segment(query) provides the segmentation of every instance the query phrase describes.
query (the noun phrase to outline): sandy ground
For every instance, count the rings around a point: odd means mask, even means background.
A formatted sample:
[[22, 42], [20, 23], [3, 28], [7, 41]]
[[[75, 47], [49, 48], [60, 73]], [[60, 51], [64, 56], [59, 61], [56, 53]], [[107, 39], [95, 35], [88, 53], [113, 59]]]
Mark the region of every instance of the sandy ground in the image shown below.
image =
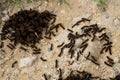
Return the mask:
[[[40, 12], [46, 10], [53, 11], [57, 16], [56, 24], [57, 23], [61, 23], [65, 26], [65, 30], [61, 29], [58, 30], [60, 31], [56, 34], [57, 36], [52, 38], [51, 40], [43, 39], [40, 44], [37, 44], [37, 47], [41, 48], [42, 52], [42, 53], [37, 55], [33, 55], [32, 52], [31, 48], [28, 48], [28, 51], [24, 51], [20, 49], [19, 48], [19, 44], [15, 50], [11, 50], [5, 46], [4, 48], [5, 52], [5, 53], [0, 52], [0, 80], [44, 80], [43, 74], [45, 73], [49, 76], [51, 76], [50, 80], [57, 80], [59, 75], [58, 69], [55, 68], [55, 60], [57, 59], [59, 62], [59, 68], [60, 68], [64, 71], [63, 77], [65, 77], [69, 74], [71, 70], [87, 71], [93, 74], [93, 76], [98, 76], [105, 79], [109, 80], [109, 77], [114, 77], [118, 74], [120, 73], [120, 68], [119, 70], [120, 64], [120, 56], [119, 52], [120, 44], [119, 42], [120, 38], [120, 9], [119, 11], [120, 5], [120, 0], [110, 0], [107, 2], [106, 11], [102, 12], [98, 9], [97, 5], [98, 4], [93, 1], [89, 0], [69, 0], [70, 7], [65, 4], [60, 5], [54, 1], [50, 1], [48, 4], [47, 2], [43, 3], [37, 2], [33, 3], [25, 4], [25, 9], [30, 9], [30, 8], [38, 10]], [[60, 48], [57, 48], [57, 45], [61, 44], [63, 42], [68, 43], [67, 36], [69, 32], [66, 29], [71, 29], [71, 26], [83, 17], [91, 19], [91, 22], [82, 24], [83, 25], [93, 24], [97, 23], [101, 28], [104, 27], [106, 28], [106, 31], [110, 36], [113, 43], [112, 52], [112, 56], [107, 53], [100, 55], [99, 56], [95, 54], [99, 51], [99, 45], [101, 45], [99, 42], [91, 43], [91, 47], [87, 49], [93, 52], [95, 56], [98, 60], [101, 66], [97, 66], [88, 60], [86, 60], [84, 56], [80, 56], [80, 57], [79, 61], [76, 61], [76, 54], [73, 59], [70, 59], [70, 57], [67, 53], [69, 52], [65, 49], [63, 56], [59, 57], [58, 58], [59, 51], [60, 53]], [[1, 28], [3, 27], [4, 21], [8, 19], [10, 14], [11, 15], [20, 10], [17, 6], [14, 6], [2, 12], [5, 14], [0, 21], [1, 21]], [[36, 58], [32, 64], [32, 65], [25, 67], [21, 67], [20, 64], [20, 60], [23, 58], [29, 57], [31, 56]], [[106, 66], [104, 63], [105, 59], [106, 61], [106, 56], [109, 56], [114, 60], [115, 64], [113, 67]], [[80, 31], [81, 26], [74, 26], [76, 27], [71, 30], [76, 31]], [[54, 43], [53, 50], [49, 52], [50, 45]], [[48, 60], [45, 62], [41, 61], [40, 56], [41, 58], [41, 56]], [[15, 61], [18, 61], [14, 68], [11, 67], [12, 65]], [[6, 45], [10, 42], [9, 41], [5, 41], [5, 45]], [[73, 61], [75, 62], [71, 65], [69, 64]], [[81, 43], [80, 41], [78, 44]]]

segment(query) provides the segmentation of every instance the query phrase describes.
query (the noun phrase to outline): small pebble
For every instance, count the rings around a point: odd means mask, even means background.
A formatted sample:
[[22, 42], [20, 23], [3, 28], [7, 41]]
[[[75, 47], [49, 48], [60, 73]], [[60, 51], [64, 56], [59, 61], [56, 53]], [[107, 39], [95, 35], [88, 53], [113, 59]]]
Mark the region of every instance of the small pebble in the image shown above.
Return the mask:
[[24, 67], [31, 66], [36, 59], [38, 57], [33, 56], [29, 56], [31, 57], [22, 58], [19, 63], [19, 67]]
[[7, 9], [6, 11], [5, 9], [2, 13], [5, 15], [8, 13]]
[[65, 14], [65, 10], [61, 10], [61, 13], [64, 14]]
[[115, 63], [119, 63], [120, 61], [119, 57], [115, 57], [114, 60]]
[[109, 14], [105, 14], [105, 19], [109, 19]]
[[115, 25], [119, 25], [120, 23], [120, 19], [116, 18], [114, 21], [114, 23]]
[[51, 48], [48, 48], [48, 51], [52, 51]]

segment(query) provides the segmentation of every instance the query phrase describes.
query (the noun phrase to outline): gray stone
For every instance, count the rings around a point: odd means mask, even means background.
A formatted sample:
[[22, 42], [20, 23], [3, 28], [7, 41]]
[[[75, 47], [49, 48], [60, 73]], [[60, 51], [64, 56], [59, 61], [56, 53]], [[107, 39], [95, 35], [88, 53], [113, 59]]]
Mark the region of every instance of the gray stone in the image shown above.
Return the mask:
[[109, 19], [109, 14], [105, 14], [105, 18], [108, 19]]
[[114, 21], [114, 23], [115, 25], [119, 25], [120, 23], [120, 19], [116, 18]]
[[52, 51], [51, 48], [48, 48], [48, 51]]
[[19, 62], [19, 67], [24, 67], [31, 66], [36, 59], [38, 57], [33, 56], [29, 56], [29, 57], [22, 58]]

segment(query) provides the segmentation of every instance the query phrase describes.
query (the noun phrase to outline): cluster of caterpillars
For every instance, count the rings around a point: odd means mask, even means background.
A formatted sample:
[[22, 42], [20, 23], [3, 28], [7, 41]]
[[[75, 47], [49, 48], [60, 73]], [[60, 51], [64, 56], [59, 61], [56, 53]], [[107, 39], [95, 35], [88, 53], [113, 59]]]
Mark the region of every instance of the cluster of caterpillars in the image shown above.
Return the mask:
[[63, 29], [65, 29], [63, 25], [61, 23], [55, 24], [56, 20], [56, 15], [52, 13], [47, 10], [44, 11], [40, 13], [38, 11], [30, 9], [31, 10], [22, 10], [9, 17], [9, 18], [5, 23], [2, 29], [0, 34], [1, 36], [1, 41], [2, 41], [0, 45], [0, 48], [3, 48], [4, 46], [4, 40], [8, 39], [11, 42], [6, 46], [12, 50], [14, 50], [18, 44], [22, 44], [23, 45], [19, 48], [22, 50], [26, 51], [28, 50], [27, 47], [31, 47], [33, 50], [33, 54], [39, 54], [41, 53], [39, 48], [36, 47], [36, 43], [40, 43], [40, 40], [44, 38], [51, 39], [52, 36], [56, 36], [56, 34], [54, 30], [56, 30], [56, 32], [58, 32], [58, 28], [61, 27]]
[[[112, 55], [112, 44], [113, 44], [111, 40], [110, 42], [110, 38], [105, 31], [107, 29], [105, 28], [99, 28], [97, 24], [93, 24], [91, 25], [84, 26], [80, 29], [82, 30], [82, 34], [77, 33], [79, 32], [74, 32], [73, 30], [69, 29], [67, 29], [70, 33], [69, 32], [67, 39], [68, 37], [69, 43], [65, 44], [64, 42], [57, 46], [57, 47], [61, 49], [59, 54], [58, 55], [60, 58], [63, 55], [65, 47], [66, 48], [70, 49], [68, 51], [69, 55], [70, 53], [70, 58], [73, 58], [74, 55], [77, 54], [76, 60], [78, 61], [81, 54], [82, 56], [84, 52], [85, 51], [89, 44], [88, 41], [95, 42], [93, 41], [97, 38], [100, 38], [98, 39], [100, 42], [104, 42], [103, 43], [102, 47], [103, 46], [100, 52], [100, 54], [104, 54], [102, 53], [107, 52], [110, 54], [108, 55]], [[92, 56], [90, 50], [87, 56], [85, 56], [86, 59], [91, 61], [93, 63], [98, 66], [100, 66], [100, 65], [97, 61], [97, 59], [93, 56]], [[74, 48], [75, 46], [76, 40], [79, 39], [84, 38], [82, 37], [86, 37], [85, 41], [84, 39], [83, 41], [80, 45], [79, 47], [79, 51], [76, 53]], [[108, 61], [104, 61], [104, 64], [110, 67], [114, 66], [115, 63], [113, 59], [108, 56], [106, 56], [107, 60]], [[91, 20], [84, 18], [82, 18], [82, 19], [75, 23], [72, 27], [73, 29], [76, 26], [80, 25], [80, 23], [85, 22], [90, 22]], [[70, 77], [68, 77], [64, 80], [91, 80], [91, 78], [85, 79], [76, 78], [74, 77], [76, 76], [72, 76], [75, 78]], [[97, 36], [96, 35], [97, 33], [101, 35]], [[75, 33], [74, 35], [73, 32]], [[91, 55], [91, 58], [88, 57], [90, 57]]]
[[[68, 35], [68, 37], [69, 43], [65, 44], [64, 42], [57, 46], [57, 47], [61, 47], [61, 50], [58, 56], [61, 57], [61, 56], [64, 52], [64, 49], [67, 48], [69, 49], [68, 53], [72, 56], [69, 57], [72, 58], [74, 56], [75, 52], [74, 48], [75, 46], [76, 40], [79, 39], [86, 37], [88, 38], [86, 39], [81, 43], [79, 47], [79, 51], [77, 53], [77, 62], [79, 59], [80, 55], [83, 55], [83, 53], [89, 45], [88, 42], [89, 40], [93, 42], [95, 41], [93, 40], [95, 40], [97, 36], [95, 35], [98, 33], [102, 35], [98, 36], [100, 42], [101, 40], [101, 42], [104, 41], [104, 44], [102, 45], [103, 47], [100, 52], [100, 54], [103, 54], [105, 52], [109, 52], [110, 55], [112, 55], [112, 48], [111, 50], [112, 46], [112, 42], [111, 42], [109, 37], [106, 32], [102, 33], [104, 31], [105, 31], [106, 28], [99, 28], [97, 24], [93, 24], [91, 25], [84, 26], [80, 29], [82, 30], [82, 34], [80, 34], [77, 32], [76, 31], [74, 35], [73, 33], [74, 31], [70, 29], [66, 29], [70, 32]], [[87, 57], [85, 58], [87, 59], [94, 63], [95, 64], [99, 66], [101, 64], [97, 63], [97, 61], [94, 56], [91, 56], [92, 59], [89, 58], [89, 57], [91, 54], [91, 52], [89, 52]], [[108, 56], [106, 58], [109, 60], [104, 62], [104, 63], [109, 66], [112, 67], [114, 64], [114, 60], [112, 59]], [[81, 22], [90, 22], [91, 20], [84, 18], [83, 18], [80, 20], [71, 27], [74, 28], [77, 24], [77, 26], [80, 25]]]

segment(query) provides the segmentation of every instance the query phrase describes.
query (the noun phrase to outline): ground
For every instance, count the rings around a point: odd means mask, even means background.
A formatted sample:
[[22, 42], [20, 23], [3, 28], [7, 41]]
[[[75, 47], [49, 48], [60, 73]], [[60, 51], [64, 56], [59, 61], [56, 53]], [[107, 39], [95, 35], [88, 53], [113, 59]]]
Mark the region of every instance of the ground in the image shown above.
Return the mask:
[[[54, 37], [50, 40], [45, 39], [40, 42], [41, 43], [36, 45], [40, 48], [42, 53], [37, 55], [33, 55], [31, 50], [29, 47], [27, 52], [23, 51], [24, 50], [19, 49], [19, 44], [15, 50], [11, 50], [5, 46], [4, 48], [5, 52], [0, 54], [0, 80], [44, 80], [43, 74], [45, 73], [52, 78], [49, 79], [52, 80], [57, 80], [59, 75], [58, 69], [55, 68], [55, 60], [57, 59], [59, 62], [59, 68], [60, 68], [64, 71], [63, 77], [67, 77], [71, 70], [87, 71], [91, 73], [94, 76], [98, 76], [105, 79], [109, 80], [110, 76], [112, 78], [116, 76], [116, 75], [120, 73], [120, 68], [119, 70], [120, 64], [120, 49], [119, 51], [120, 45], [119, 41], [120, 39], [120, 4], [120, 0], [110, 0], [106, 2], [106, 10], [105, 12], [101, 12], [98, 7], [98, 4], [92, 0], [68, 0], [70, 6], [69, 6], [65, 4], [64, 3], [60, 5], [60, 4], [53, 0], [49, 1], [51, 2], [44, 2], [42, 3], [39, 1], [32, 3], [26, 4], [28, 3], [24, 3], [25, 9], [35, 9], [39, 11], [40, 12], [47, 10], [51, 11], [58, 16], [57, 17], [56, 23], [61, 23], [65, 26], [66, 30], [60, 29], [59, 28], [59, 32], [58, 32], [56, 37]], [[76, 58], [70, 59], [69, 54], [68, 56], [67, 51], [66, 49], [62, 57], [58, 57], [59, 51], [60, 53], [60, 48], [57, 48], [57, 45], [61, 44], [63, 42], [67, 43], [68, 42], [67, 37], [68, 32], [67, 29], [71, 29], [71, 26], [81, 19], [82, 18], [86, 18], [91, 19], [91, 23], [85, 23], [85, 25], [90, 24], [95, 24], [97, 23], [101, 28], [105, 27], [107, 33], [110, 37], [110, 39], [113, 43], [112, 52], [112, 56], [107, 53], [103, 54], [99, 56], [94, 56], [99, 59], [100, 66], [97, 66], [91, 62], [85, 59], [84, 56], [80, 56], [80, 60], [76, 62]], [[5, 21], [12, 15], [20, 10], [20, 8], [16, 6], [9, 6], [4, 2], [5, 5], [1, 4], [0, 5], [1, 6], [0, 11], [0, 30], [1, 30], [3, 26]], [[21, 68], [20, 60], [27, 57], [34, 57], [32, 64], [28, 66], [22, 67]], [[104, 64], [105, 59], [106, 61], [106, 56], [107, 56], [111, 57], [114, 61], [115, 63], [113, 67], [110, 67]], [[92, 50], [94, 54], [92, 55], [97, 55], [95, 54], [98, 50], [99, 52], [99, 47], [100, 43], [96, 41], [96, 43], [91, 45], [91, 46], [92, 47], [87, 50]], [[79, 31], [81, 27], [82, 26], [74, 26], [76, 27], [71, 30], [75, 31]], [[49, 52], [49, 50], [51, 43], [54, 44], [53, 50]], [[11, 67], [12, 65], [15, 61], [18, 61], [17, 66], [16, 64], [14, 68]], [[41, 58], [41, 56], [48, 60], [45, 62], [41, 61], [40, 56]], [[8, 45], [6, 44], [10, 42], [9, 41], [5, 41], [5, 45]], [[71, 65], [69, 64], [73, 61], [75, 62]]]

